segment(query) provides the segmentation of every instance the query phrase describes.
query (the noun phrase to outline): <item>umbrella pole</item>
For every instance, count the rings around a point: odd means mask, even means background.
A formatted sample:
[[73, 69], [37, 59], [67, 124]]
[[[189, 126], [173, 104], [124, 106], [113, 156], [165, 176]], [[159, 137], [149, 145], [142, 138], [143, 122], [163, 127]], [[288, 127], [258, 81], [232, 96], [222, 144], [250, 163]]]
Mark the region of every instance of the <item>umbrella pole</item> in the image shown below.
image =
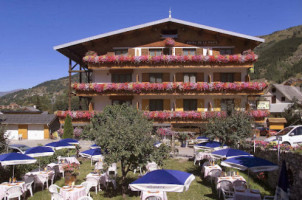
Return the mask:
[[249, 185], [249, 168], [248, 170], [248, 178], [247, 187], [250, 188]]
[[14, 177], [14, 164], [13, 166], [13, 179]]

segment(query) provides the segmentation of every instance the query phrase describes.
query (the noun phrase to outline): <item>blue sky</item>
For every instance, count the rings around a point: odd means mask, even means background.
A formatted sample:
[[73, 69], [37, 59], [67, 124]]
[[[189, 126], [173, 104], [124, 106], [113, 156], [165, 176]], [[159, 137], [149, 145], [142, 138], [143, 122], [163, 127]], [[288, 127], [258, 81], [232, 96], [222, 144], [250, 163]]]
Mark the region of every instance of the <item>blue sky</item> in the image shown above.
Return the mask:
[[292, 0], [288, 1], [280, 0], [200, 0], [154, 0], [150, 1], [136, 0], [110, 0], [104, 1], [96, 0], [0, 0], [0, 70], [1, 74], [0, 83], [0, 91], [6, 91], [21, 88], [29, 88], [45, 81], [67, 76], [67, 58], [59, 53], [53, 50], [53, 46], [99, 34], [168, 17], [168, 9], [172, 8], [172, 17], [184, 20], [255, 36], [268, 34], [275, 31], [302, 24], [302, 0]]

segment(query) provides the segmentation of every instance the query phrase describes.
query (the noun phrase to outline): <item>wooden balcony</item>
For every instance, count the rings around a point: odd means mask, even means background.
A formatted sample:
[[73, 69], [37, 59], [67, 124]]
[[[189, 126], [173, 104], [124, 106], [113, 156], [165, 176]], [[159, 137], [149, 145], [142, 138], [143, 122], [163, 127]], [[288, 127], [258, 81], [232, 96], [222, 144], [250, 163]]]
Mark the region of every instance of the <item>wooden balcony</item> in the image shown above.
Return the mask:
[[268, 85], [264, 82], [240, 82], [228, 83], [218, 82], [208, 83], [204, 82], [192, 83], [175, 82], [153, 83], [144, 83], [134, 82], [132, 83], [76, 83], [72, 84], [72, 87], [75, 91], [77, 96], [128, 96], [139, 95], [143, 96], [166, 95], [183, 95], [187, 96], [210, 95], [239, 95], [243, 96], [250, 95], [262, 95], [264, 90]]

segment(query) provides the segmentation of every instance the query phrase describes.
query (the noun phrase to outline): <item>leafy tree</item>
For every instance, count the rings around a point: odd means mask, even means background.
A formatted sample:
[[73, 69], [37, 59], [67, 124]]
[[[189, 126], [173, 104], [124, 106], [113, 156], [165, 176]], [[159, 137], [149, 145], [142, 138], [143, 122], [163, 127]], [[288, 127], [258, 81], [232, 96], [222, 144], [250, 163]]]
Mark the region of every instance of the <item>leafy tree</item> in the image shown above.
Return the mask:
[[243, 143], [247, 137], [249, 137], [252, 131], [252, 129], [251, 125], [252, 121], [251, 117], [247, 114], [243, 112], [238, 112], [233, 111], [232, 114], [224, 118], [217, 118], [210, 120], [208, 124], [207, 123], [207, 128], [205, 132], [205, 135], [211, 139], [209, 140], [215, 140], [213, 139], [218, 138], [220, 142], [227, 145], [235, 147], [238, 143]]
[[288, 126], [298, 124], [302, 124], [302, 118], [301, 120], [302, 114], [302, 106], [295, 97], [293, 100], [293, 104], [285, 110], [282, 114], [282, 115], [287, 121], [286, 126]]
[[73, 138], [73, 129], [71, 117], [68, 115], [67, 115], [65, 120], [64, 127], [63, 139], [69, 138]]
[[[0, 153], [2, 153], [6, 152], [7, 148], [7, 138], [5, 134], [6, 128], [4, 125], [0, 124]], [[0, 122], [1, 124], [1, 119]]]
[[118, 162], [121, 162], [122, 180], [122, 191], [124, 198], [127, 188], [127, 182], [126, 177], [128, 172], [132, 171], [138, 167], [143, 165], [152, 160], [161, 165], [168, 154], [168, 148], [163, 145], [161, 148], [154, 148], [155, 138], [151, 136], [152, 128], [152, 122], [148, 121], [146, 117], [143, 116], [142, 112], [130, 106], [124, 105], [114, 105], [105, 107], [104, 112], [96, 114], [89, 125], [85, 127], [83, 135], [84, 139], [89, 139], [95, 141], [95, 143], [105, 149], [104, 153], [105, 161], [108, 165]]

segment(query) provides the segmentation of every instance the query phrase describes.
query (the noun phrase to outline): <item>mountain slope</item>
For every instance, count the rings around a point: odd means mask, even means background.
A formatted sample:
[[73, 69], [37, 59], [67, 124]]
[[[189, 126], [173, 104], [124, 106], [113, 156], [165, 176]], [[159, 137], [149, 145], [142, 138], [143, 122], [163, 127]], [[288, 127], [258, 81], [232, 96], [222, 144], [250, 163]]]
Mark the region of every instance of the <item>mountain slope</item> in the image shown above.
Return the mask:
[[0, 97], [8, 94], [16, 92], [21, 90], [23, 89], [17, 89], [13, 90], [4, 92], [0, 92]]
[[264, 36], [260, 36], [265, 39], [265, 43], [258, 46], [255, 51], [259, 56], [258, 60], [255, 64], [255, 74], [252, 75], [252, 77], [257, 79], [264, 78], [270, 81], [281, 82], [293, 76], [301, 76], [302, 70], [302, 25], [293, 27]]

